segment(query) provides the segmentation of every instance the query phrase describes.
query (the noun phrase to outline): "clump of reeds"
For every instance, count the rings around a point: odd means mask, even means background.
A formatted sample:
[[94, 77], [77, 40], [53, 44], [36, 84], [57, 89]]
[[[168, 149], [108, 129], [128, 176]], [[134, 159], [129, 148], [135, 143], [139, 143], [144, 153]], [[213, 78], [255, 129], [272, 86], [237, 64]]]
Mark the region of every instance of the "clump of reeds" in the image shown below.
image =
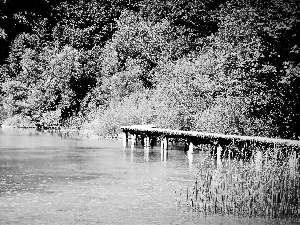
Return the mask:
[[294, 218], [300, 219], [300, 189], [299, 166], [299, 156], [293, 152], [290, 154], [286, 152], [282, 154], [279, 149], [269, 149], [263, 153], [262, 162], [258, 169], [254, 156], [248, 160], [228, 159], [223, 159], [223, 165], [219, 167], [215, 167], [215, 162], [208, 158], [199, 165], [199, 172], [193, 187], [186, 191], [186, 205], [188, 210], [206, 215], [217, 214], [229, 214], [238, 216], [276, 218], [283, 218], [287, 219]]

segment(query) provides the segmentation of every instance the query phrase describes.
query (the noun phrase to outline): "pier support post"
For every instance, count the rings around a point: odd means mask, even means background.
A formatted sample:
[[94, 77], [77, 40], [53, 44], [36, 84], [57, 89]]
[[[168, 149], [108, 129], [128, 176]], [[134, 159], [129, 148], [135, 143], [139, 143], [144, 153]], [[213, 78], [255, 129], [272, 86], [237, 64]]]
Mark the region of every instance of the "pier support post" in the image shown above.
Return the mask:
[[163, 161], [164, 157], [164, 146], [163, 137], [160, 138], [161, 144], [161, 161]]
[[222, 148], [220, 144], [218, 144], [217, 147], [217, 167], [221, 167], [222, 165], [221, 156]]
[[167, 158], [168, 152], [166, 148], [165, 147], [163, 154], [164, 159], [163, 157], [164, 162], [168, 161], [167, 160]]
[[189, 153], [193, 154], [193, 152], [194, 146], [192, 141], [189, 142], [189, 147], [188, 151]]
[[135, 146], [136, 142], [136, 134], [132, 134], [131, 137], [131, 145], [132, 147]]
[[146, 148], [150, 146], [150, 137], [149, 136], [145, 136], [144, 141], [144, 147]]
[[162, 161], [166, 161], [167, 157], [168, 143], [168, 138], [163, 136], [159, 139], [161, 139], [161, 159]]
[[168, 138], [166, 137], [163, 138], [164, 146], [164, 150], [168, 150]]
[[127, 132], [123, 132], [123, 147], [125, 148], [128, 142], [128, 133]]
[[165, 163], [167, 159], [167, 155], [168, 151], [167, 153], [168, 147], [168, 138], [166, 137], [164, 137], [164, 159]]
[[295, 179], [296, 173], [296, 157], [297, 159], [296, 154], [296, 152], [293, 152], [289, 157], [289, 165], [290, 177]]
[[255, 158], [255, 167], [257, 172], [260, 172], [262, 168], [262, 152], [258, 150], [256, 153]]
[[192, 141], [190, 141], [189, 144], [189, 148], [187, 153], [188, 157], [189, 165], [189, 170], [192, 171], [193, 167], [193, 157], [194, 145]]
[[166, 137], [161, 137], [161, 150], [167, 150], [168, 148], [168, 138]]

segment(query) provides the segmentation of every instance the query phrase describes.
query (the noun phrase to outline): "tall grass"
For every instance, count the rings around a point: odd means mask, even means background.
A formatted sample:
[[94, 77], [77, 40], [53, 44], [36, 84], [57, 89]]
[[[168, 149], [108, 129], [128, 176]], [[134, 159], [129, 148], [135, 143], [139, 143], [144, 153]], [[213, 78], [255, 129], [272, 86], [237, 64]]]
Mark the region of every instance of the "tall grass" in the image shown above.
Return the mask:
[[299, 166], [299, 157], [295, 152], [284, 149], [278, 149], [268, 148], [263, 154], [262, 165], [258, 168], [255, 162], [255, 157], [253, 156], [248, 160], [230, 159], [223, 159], [223, 166], [219, 167], [215, 167], [215, 162], [208, 157], [202, 161], [198, 168], [199, 170], [194, 184], [191, 189], [187, 188], [185, 199], [179, 204], [186, 206], [189, 211], [200, 213], [206, 215], [217, 214], [253, 217], [293, 219], [300, 219], [300, 189]]

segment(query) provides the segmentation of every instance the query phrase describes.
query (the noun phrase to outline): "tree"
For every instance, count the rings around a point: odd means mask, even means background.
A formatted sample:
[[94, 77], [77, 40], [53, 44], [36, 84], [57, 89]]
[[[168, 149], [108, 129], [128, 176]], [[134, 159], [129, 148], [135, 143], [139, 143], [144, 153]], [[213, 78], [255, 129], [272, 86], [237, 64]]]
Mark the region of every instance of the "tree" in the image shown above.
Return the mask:
[[[133, 12], [124, 11], [117, 22], [118, 28], [110, 42], [108, 42], [103, 51], [102, 58], [103, 58], [102, 71], [104, 78], [104, 84], [108, 90], [114, 92], [113, 97], [121, 97], [118, 93], [127, 95], [141, 87], [150, 88], [154, 87], [152, 72], [158, 64], [166, 62], [169, 60], [175, 60], [183, 56], [188, 47], [187, 40], [180, 35], [182, 31], [174, 29], [167, 20], [157, 23], [144, 21], [139, 15]], [[130, 87], [126, 83], [137, 86], [135, 87]]]
[[3, 64], [8, 56], [10, 49], [9, 47], [11, 42], [21, 33], [31, 33], [32, 29], [40, 19], [51, 18], [52, 6], [58, 1], [36, 0], [29, 0], [25, 1], [19, 0], [9, 0], [5, 1], [0, 1], [0, 28], [5, 32], [6, 36], [5, 41], [2, 40], [1, 43], [2, 54], [0, 56], [0, 65]]
[[63, 2], [56, 7], [55, 10], [57, 23], [53, 30], [52, 36], [54, 41], [60, 43], [60, 46], [69, 45], [75, 48], [82, 48], [86, 50], [91, 49], [95, 46], [103, 46], [106, 41], [109, 40], [115, 29], [115, 18], [117, 18], [120, 13], [115, 1], [100, 1], [92, 0], [94, 1], [79, 0], [71, 3], [67, 2]]

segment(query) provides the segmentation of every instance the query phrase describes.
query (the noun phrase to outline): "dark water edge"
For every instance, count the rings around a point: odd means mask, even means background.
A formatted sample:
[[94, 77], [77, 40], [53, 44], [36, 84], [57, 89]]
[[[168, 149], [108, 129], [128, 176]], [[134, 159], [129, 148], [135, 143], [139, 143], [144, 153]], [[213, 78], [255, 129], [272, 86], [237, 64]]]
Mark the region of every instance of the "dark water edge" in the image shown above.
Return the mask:
[[83, 139], [72, 137], [66, 137], [58, 133], [38, 132], [34, 130], [0, 130], [0, 224], [292, 224], [292, 221], [273, 220], [253, 218], [242, 218], [218, 215], [205, 217], [194, 213], [186, 212], [176, 207], [176, 201], [182, 191], [193, 184], [196, 171], [194, 167], [204, 158], [199, 152], [195, 152], [192, 165], [180, 146], [172, 146], [166, 162], [161, 161], [160, 150], [159, 146], [146, 150], [141, 146], [131, 149], [130, 147], [123, 149], [121, 141], [111, 140], [103, 140]]

